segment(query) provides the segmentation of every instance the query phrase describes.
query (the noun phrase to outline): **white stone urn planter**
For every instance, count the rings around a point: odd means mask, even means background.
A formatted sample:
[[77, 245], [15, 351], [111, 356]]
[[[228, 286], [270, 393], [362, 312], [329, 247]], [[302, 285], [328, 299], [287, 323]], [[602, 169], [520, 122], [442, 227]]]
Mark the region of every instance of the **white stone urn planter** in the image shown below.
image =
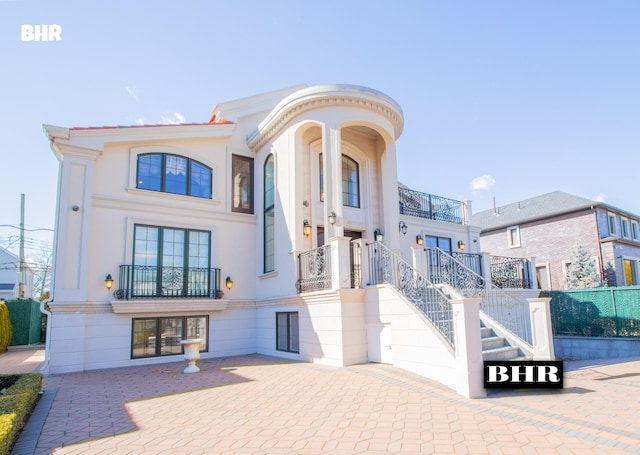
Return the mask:
[[200, 371], [200, 367], [196, 366], [196, 362], [200, 359], [200, 346], [203, 340], [201, 339], [189, 339], [187, 340], [183, 340], [180, 342], [183, 347], [184, 351], [184, 357], [188, 364], [183, 373], [195, 373]]

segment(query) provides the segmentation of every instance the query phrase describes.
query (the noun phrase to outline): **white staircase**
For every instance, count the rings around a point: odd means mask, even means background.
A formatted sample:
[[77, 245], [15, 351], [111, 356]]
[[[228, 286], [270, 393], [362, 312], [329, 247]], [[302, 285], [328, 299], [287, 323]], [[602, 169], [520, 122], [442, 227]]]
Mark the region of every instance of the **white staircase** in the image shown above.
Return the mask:
[[482, 352], [483, 360], [527, 360], [528, 358], [518, 346], [514, 346], [510, 344], [507, 338], [497, 335], [492, 328], [488, 327], [481, 323], [481, 334]]

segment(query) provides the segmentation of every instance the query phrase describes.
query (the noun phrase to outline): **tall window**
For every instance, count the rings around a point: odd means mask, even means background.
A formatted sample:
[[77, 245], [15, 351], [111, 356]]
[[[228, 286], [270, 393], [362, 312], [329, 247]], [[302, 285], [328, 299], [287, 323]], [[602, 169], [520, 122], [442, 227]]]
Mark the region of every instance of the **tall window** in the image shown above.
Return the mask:
[[132, 297], [196, 297], [209, 296], [213, 284], [210, 269], [210, 232], [152, 226], [136, 225], [134, 235], [134, 264], [131, 278]]
[[608, 216], [609, 235], [613, 236], [617, 235], [616, 222], [616, 216], [613, 214], [609, 213]]
[[274, 158], [271, 154], [265, 162], [264, 167], [264, 234], [263, 238], [264, 242], [264, 273], [275, 271], [275, 177]]
[[254, 213], [253, 202], [253, 159], [248, 157], [233, 155], [232, 158], [232, 211], [244, 213]]
[[[342, 196], [344, 206], [355, 207], [360, 207], [359, 188], [359, 166], [357, 162], [351, 158], [345, 155], [342, 155]], [[323, 162], [323, 154], [319, 154], [319, 179], [321, 200], [324, 201], [324, 185]]]
[[132, 322], [131, 358], [138, 358], [181, 354], [182, 348], [180, 341], [186, 339], [202, 339], [200, 351], [206, 351], [208, 347], [208, 316], [174, 316], [170, 317], [135, 318]]
[[298, 312], [276, 312], [276, 349], [280, 351], [299, 353], [299, 333]]
[[138, 156], [137, 169], [137, 188], [204, 198], [210, 198], [212, 189], [212, 172], [210, 168], [194, 160], [180, 156], [161, 153], [157, 154], [143, 154]]

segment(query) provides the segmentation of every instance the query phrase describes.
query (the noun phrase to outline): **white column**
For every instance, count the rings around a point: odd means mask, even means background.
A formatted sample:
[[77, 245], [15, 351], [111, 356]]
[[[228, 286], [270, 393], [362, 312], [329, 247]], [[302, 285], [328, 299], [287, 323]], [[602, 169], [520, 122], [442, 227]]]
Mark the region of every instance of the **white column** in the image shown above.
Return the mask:
[[428, 272], [427, 259], [425, 249], [423, 245], [417, 245], [413, 244], [411, 248], [412, 250], [412, 254], [413, 268], [419, 272], [426, 277], [429, 277]]
[[468, 398], [481, 398], [487, 396], [484, 387], [484, 366], [482, 352], [479, 311], [480, 298], [465, 298], [451, 301], [454, 321], [454, 333], [458, 384], [456, 386], [456, 392]]
[[[342, 163], [341, 140], [341, 133], [339, 125], [335, 125], [325, 124], [323, 130], [323, 142], [322, 146], [323, 154], [323, 172], [324, 204], [325, 238], [329, 239], [333, 237], [344, 235], [342, 193]], [[336, 214], [336, 223], [332, 225], [329, 221], [329, 215], [332, 211]]]
[[550, 298], [532, 298], [527, 299], [529, 303], [531, 326], [533, 353], [533, 360], [555, 360], [555, 356], [553, 342], [553, 337], [550, 313]]
[[380, 161], [381, 176], [380, 189], [381, 204], [383, 223], [384, 242], [392, 251], [399, 251], [400, 247], [399, 218], [398, 190], [397, 167], [395, 143], [387, 143]]
[[57, 302], [85, 302], [87, 298], [88, 279], [93, 283], [97, 280], [104, 280], [104, 276], [97, 276], [87, 277], [92, 199], [93, 171], [94, 162], [102, 152], [98, 150], [88, 149], [67, 145], [58, 145], [63, 158], [61, 165], [58, 200], [57, 229], [56, 236], [57, 242], [54, 269], [54, 283], [53, 296]]
[[329, 240], [331, 252], [332, 290], [349, 289], [351, 285], [350, 254], [350, 237], [340, 236], [342, 237], [334, 237]]

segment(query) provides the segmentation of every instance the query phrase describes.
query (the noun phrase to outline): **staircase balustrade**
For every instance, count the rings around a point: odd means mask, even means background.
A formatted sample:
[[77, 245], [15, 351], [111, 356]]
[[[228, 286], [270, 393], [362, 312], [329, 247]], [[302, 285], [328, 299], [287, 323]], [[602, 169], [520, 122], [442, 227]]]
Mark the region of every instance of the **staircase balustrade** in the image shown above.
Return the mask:
[[396, 289], [421, 311], [450, 345], [454, 347], [454, 335], [452, 309], [449, 299], [445, 293], [409, 264], [381, 243], [375, 242], [368, 244], [370, 284], [378, 284], [387, 283]]
[[479, 310], [500, 324], [508, 331], [528, 344], [532, 344], [531, 327], [529, 305], [526, 300], [515, 298], [507, 292], [494, 286], [483, 277], [472, 270], [455, 257], [438, 248], [427, 248], [429, 275], [433, 283], [444, 283], [449, 285], [466, 297], [482, 297]]

